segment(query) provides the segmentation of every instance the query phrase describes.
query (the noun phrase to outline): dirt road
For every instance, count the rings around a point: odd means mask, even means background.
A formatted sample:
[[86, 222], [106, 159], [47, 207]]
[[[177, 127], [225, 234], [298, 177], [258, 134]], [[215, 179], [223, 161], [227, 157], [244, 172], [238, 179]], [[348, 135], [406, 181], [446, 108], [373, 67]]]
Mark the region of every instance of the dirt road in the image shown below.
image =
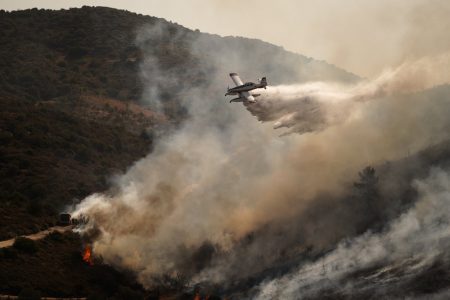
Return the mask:
[[[39, 298], [42, 300], [85, 300], [88, 299], [84, 297], [80, 298], [62, 298], [44, 297]], [[9, 300], [18, 299], [18, 296], [4, 295], [0, 295], [0, 300]]]
[[[84, 297], [80, 298], [62, 298], [44, 297], [39, 298], [42, 300], [85, 300], [88, 299]], [[18, 296], [4, 295], [0, 295], [0, 300], [9, 300], [18, 299]]]
[[[38, 240], [43, 238], [49, 234], [55, 231], [62, 232], [68, 231], [73, 229], [73, 226], [56, 226], [52, 227], [34, 234], [23, 236], [32, 240]], [[15, 240], [15, 238], [13, 238], [8, 240], [0, 241], [0, 248], [3, 248], [12, 246]]]

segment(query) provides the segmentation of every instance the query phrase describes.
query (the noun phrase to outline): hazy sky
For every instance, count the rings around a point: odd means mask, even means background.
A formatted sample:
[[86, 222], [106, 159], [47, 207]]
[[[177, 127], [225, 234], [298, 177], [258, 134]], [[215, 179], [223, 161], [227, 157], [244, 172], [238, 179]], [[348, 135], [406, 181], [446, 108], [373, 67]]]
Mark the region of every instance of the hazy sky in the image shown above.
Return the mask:
[[450, 1], [444, 0], [280, 0], [249, 0], [245, 1], [231, 0], [168, 0], [124, 1], [120, 0], [102, 1], [66, 1], [44, 0], [39, 1], [23, 0], [0, 0], [0, 8], [10, 10], [36, 7], [57, 9], [61, 8], [78, 7], [84, 5], [113, 7], [164, 18], [183, 25], [189, 28], [222, 35], [236, 35], [261, 39], [282, 46], [286, 49], [318, 59], [324, 60], [363, 76], [372, 77], [387, 67], [397, 65], [406, 59], [414, 59], [427, 55], [439, 54], [450, 50]]

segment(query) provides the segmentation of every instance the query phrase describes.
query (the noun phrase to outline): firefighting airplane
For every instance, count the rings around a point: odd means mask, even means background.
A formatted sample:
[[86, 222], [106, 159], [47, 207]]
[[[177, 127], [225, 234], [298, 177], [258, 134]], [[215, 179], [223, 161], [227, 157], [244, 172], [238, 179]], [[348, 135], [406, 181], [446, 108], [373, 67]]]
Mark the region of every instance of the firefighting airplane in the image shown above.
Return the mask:
[[228, 88], [225, 96], [230, 95], [238, 95], [240, 96], [229, 101], [233, 102], [256, 103], [255, 97], [261, 96], [258, 94], [251, 94], [250, 91], [255, 89], [262, 88], [266, 89], [267, 83], [266, 76], [259, 80], [259, 83], [248, 82], [244, 84], [237, 73], [229, 73], [230, 76], [234, 83], [235, 83], [236, 87], [232, 88]]

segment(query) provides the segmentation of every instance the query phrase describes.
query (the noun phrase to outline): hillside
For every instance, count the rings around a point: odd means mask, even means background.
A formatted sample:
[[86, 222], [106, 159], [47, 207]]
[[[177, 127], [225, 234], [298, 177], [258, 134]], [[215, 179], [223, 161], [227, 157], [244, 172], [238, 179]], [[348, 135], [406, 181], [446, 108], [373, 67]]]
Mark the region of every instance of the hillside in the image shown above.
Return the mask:
[[[58, 11], [34, 9], [10, 12], [0, 11], [0, 177], [0, 240], [35, 232], [55, 224], [58, 214], [92, 193], [108, 191], [117, 177], [153, 150], [159, 138], [174, 128], [183, 127], [190, 116], [185, 104], [191, 100], [199, 107], [208, 101], [214, 109], [199, 112], [198, 120], [205, 116], [214, 118], [214, 122], [196, 124], [207, 132], [222, 133], [226, 144], [229, 132], [221, 126], [237, 120], [224, 115], [243, 113], [250, 118], [247, 111], [219, 110], [213, 106], [220, 100], [229, 105], [223, 94], [229, 82], [228, 72], [237, 71], [244, 80], [254, 80], [256, 76], [267, 76], [270, 85], [315, 81], [357, 82], [360, 78], [325, 62], [286, 51], [281, 47], [258, 40], [239, 37], [224, 37], [192, 30], [163, 19], [102, 7], [83, 7]], [[215, 292], [238, 299], [250, 289], [307, 261], [313, 261], [332, 250], [339, 241], [351, 239], [365, 233], [382, 234], [392, 222], [415, 204], [418, 198], [414, 180], [427, 178], [431, 167], [447, 167], [450, 163], [450, 143], [445, 135], [442, 140], [429, 142], [430, 147], [417, 153], [409, 153], [402, 159], [364, 168], [352, 178], [346, 178], [343, 195], [320, 194], [300, 213], [263, 225], [236, 242], [232, 249], [221, 249], [207, 240], [198, 248], [179, 243], [180, 233], [167, 240], [162, 252], [170, 252], [169, 244], [182, 254], [180, 261], [159, 259], [164, 264], [181, 265], [177, 272], [159, 272], [153, 285], [145, 285], [137, 271], [123, 270], [130, 266], [121, 264], [122, 255], [151, 255], [151, 248], [129, 247], [128, 238], [121, 244], [137, 253], [118, 252], [117, 261], [96, 252], [93, 266], [81, 259], [88, 237], [71, 232], [52, 234], [36, 242], [26, 241], [0, 250], [0, 294], [20, 294], [24, 289], [39, 290], [43, 296], [87, 296], [91, 299], [184, 299], [193, 299], [197, 291], [205, 292], [202, 281], [198, 286], [186, 286], [195, 274], [210, 264], [223, 265], [228, 282], [211, 288], [208, 299], [214, 299]], [[424, 293], [434, 277], [443, 277], [433, 285], [443, 288], [448, 287], [449, 265], [448, 260], [439, 267], [433, 268], [410, 281], [410, 292]], [[443, 85], [413, 94], [403, 95], [404, 99], [440, 103], [449, 97], [450, 85]], [[158, 219], [157, 202], [171, 207], [170, 186], [159, 185], [164, 192], [161, 197], [149, 197], [150, 209], [156, 215], [142, 214], [144, 220]], [[145, 175], [144, 188], [163, 177], [161, 170], [173, 163], [169, 158], [164, 167], [145, 164], [145, 168], [156, 170], [154, 177]], [[202, 202], [193, 202], [188, 221], [218, 211], [214, 205], [205, 211], [199, 210]], [[175, 144], [176, 151], [188, 151], [202, 135], [186, 135], [187, 143]], [[233, 184], [241, 178], [221, 166], [218, 179], [227, 178]], [[216, 149], [213, 143], [205, 146], [193, 160], [197, 170], [209, 148]], [[127, 217], [119, 213], [110, 218], [113, 229], [125, 223]], [[145, 222], [132, 224], [131, 229], [155, 230]], [[134, 235], [125, 230], [124, 236], [140, 237], [148, 245], [148, 232]], [[327, 294], [331, 298], [341, 297], [339, 284], [338, 289]], [[263, 151], [267, 144], [258, 144], [254, 151]], [[170, 173], [165, 180], [176, 181], [176, 176]], [[196, 176], [195, 172], [185, 172], [182, 177]], [[243, 135], [243, 144], [249, 143], [248, 136]], [[242, 123], [237, 123], [236, 130], [241, 132]], [[369, 269], [366, 277], [370, 277], [375, 269]], [[431, 108], [426, 117], [434, 115]], [[127, 211], [128, 201], [121, 209]], [[256, 177], [262, 174], [257, 167]]]
[[[1, 172], [0, 181], [1, 201], [0, 238], [29, 233], [53, 224], [57, 212], [63, 210], [64, 206], [93, 192], [107, 189], [109, 177], [125, 170], [134, 161], [148, 153], [151, 149], [154, 124], [178, 122], [184, 117], [181, 102], [183, 86], [202, 86], [215, 66], [210, 62], [219, 48], [230, 55], [222, 58], [232, 68], [253, 66], [252, 71], [268, 75], [275, 82], [289, 82], [325, 78], [348, 81], [357, 77], [328, 64], [285, 51], [281, 48], [261, 41], [235, 37], [221, 37], [194, 31], [158, 18], [103, 7], [84, 7], [57, 11], [35, 9], [10, 12], [0, 11], [0, 88], [0, 156]], [[152, 77], [143, 80], [140, 67], [150, 54], [154, 58], [159, 72], [172, 75], [174, 81], [164, 82]], [[151, 96], [160, 98], [164, 103], [163, 114], [153, 112], [145, 99], [145, 86], [158, 86], [158, 94]], [[140, 32], [157, 27], [162, 27], [162, 34], [149, 39], [139, 40]], [[193, 40], [208, 45], [209, 49], [203, 49], [201, 55], [190, 48]], [[144, 44], [151, 53], [143, 53]]]
[[94, 299], [100, 299], [111, 298], [112, 294], [117, 299], [142, 299], [144, 290], [139, 284], [135, 282], [130, 274], [119, 272], [97, 260], [93, 266], [82, 260], [82, 245], [79, 235], [72, 233], [62, 233], [55, 232], [36, 242], [17, 244], [13, 247], [0, 249], [0, 270], [8, 270], [0, 273], [0, 286], [1, 294], [17, 295], [26, 289], [39, 293], [43, 296], [66, 297], [88, 297]]
[[[247, 53], [245, 59], [248, 65], [261, 65], [253, 68], [266, 72], [268, 77], [275, 72], [282, 73], [293, 81], [297, 81], [298, 70], [303, 68], [303, 79], [324, 79], [333, 77], [348, 80], [355, 79], [355, 76], [328, 64], [285, 51], [281, 48], [258, 40], [230, 37], [224, 38], [191, 30], [155, 17], [144, 16], [120, 10], [96, 7], [84, 7], [80, 9], [53, 11], [36, 9], [10, 12], [0, 11], [0, 24], [1, 32], [0, 41], [4, 46], [0, 51], [0, 87], [2, 95], [17, 96], [36, 101], [92, 93], [122, 100], [138, 100], [141, 96], [143, 83], [140, 79], [139, 66], [144, 56], [136, 39], [139, 31], [164, 24], [164, 33], [151, 41], [151, 51], [157, 58], [162, 71], [173, 69], [180, 79], [190, 80], [183, 77], [185, 68], [190, 68], [197, 72], [206, 59], [194, 56], [190, 51], [188, 42], [199, 37], [207, 39], [211, 47], [230, 48], [230, 53], [228, 59], [231, 66], [238, 50], [245, 49]], [[212, 56], [216, 54], [205, 49], [203, 55]], [[285, 78], [276, 78], [281, 82], [285, 82]], [[255, 51], [263, 56], [254, 55]]]

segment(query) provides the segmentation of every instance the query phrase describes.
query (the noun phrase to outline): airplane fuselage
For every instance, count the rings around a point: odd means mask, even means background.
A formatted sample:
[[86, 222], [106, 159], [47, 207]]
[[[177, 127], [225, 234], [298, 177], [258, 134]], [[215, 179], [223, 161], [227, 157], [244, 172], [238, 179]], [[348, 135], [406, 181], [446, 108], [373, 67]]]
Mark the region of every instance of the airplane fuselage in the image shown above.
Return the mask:
[[228, 89], [227, 93], [224, 95], [235, 95], [243, 92], [247, 92], [255, 89], [262, 88], [266, 88], [267, 84], [262, 82], [257, 84], [252, 82], [249, 82], [242, 85], [234, 87], [235, 88]]

